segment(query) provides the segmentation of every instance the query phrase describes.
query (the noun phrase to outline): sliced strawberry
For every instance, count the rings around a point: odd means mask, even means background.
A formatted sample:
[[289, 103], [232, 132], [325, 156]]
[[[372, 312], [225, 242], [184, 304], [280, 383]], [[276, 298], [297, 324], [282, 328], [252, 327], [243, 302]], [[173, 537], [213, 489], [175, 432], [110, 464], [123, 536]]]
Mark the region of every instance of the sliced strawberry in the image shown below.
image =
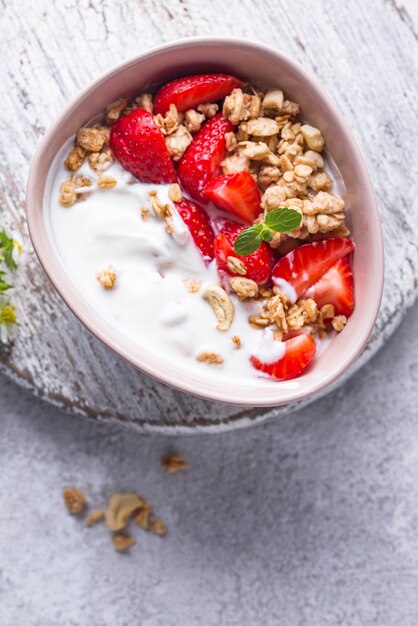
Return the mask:
[[164, 115], [169, 108], [170, 104], [174, 104], [179, 112], [183, 112], [195, 108], [200, 104], [217, 102], [227, 96], [235, 88], [243, 86], [243, 82], [234, 76], [223, 74], [201, 74], [181, 78], [173, 80], [161, 87], [155, 96], [154, 103], [154, 113]]
[[304, 292], [321, 279], [324, 274], [341, 258], [350, 253], [354, 248], [354, 244], [351, 240], [342, 238], [330, 238], [330, 239], [303, 245], [289, 253], [280, 259], [273, 269], [272, 276], [273, 282], [280, 286], [282, 280], [289, 284], [294, 291], [297, 298], [301, 296]]
[[214, 250], [217, 261], [218, 269], [230, 274], [228, 267], [228, 257], [232, 256], [241, 260], [245, 265], [247, 271], [245, 277], [253, 280], [260, 285], [264, 284], [269, 280], [272, 268], [275, 260], [273, 251], [266, 242], [262, 242], [261, 246], [254, 252], [247, 256], [241, 256], [235, 253], [233, 246], [236, 239], [245, 227], [241, 225], [231, 222], [226, 222], [223, 228], [214, 239]]
[[225, 143], [225, 133], [233, 131], [233, 124], [219, 113], [210, 120], [206, 122], [200, 131], [196, 133], [192, 142], [179, 162], [178, 173], [182, 184], [185, 190], [195, 199], [205, 204], [207, 203], [207, 199], [202, 191], [207, 182], [219, 174], [220, 170], [220, 165], [225, 155], [226, 150]]
[[152, 115], [143, 109], [135, 109], [131, 113], [117, 121], [112, 128], [110, 135], [110, 146], [116, 158], [124, 168], [141, 181], [151, 183], [167, 183], [176, 182], [177, 179], [173, 163], [165, 143], [163, 135], [155, 123]]
[[208, 199], [214, 202], [218, 208], [233, 214], [248, 224], [251, 224], [260, 212], [261, 196], [256, 183], [251, 175], [246, 171], [236, 173], [217, 177], [208, 182], [205, 186], [203, 192]]
[[348, 258], [344, 257], [335, 264], [325, 273], [321, 279], [306, 291], [303, 295], [304, 298], [312, 298], [317, 304], [319, 308], [327, 304], [333, 304], [336, 315], [344, 315], [348, 317], [352, 314], [354, 307], [354, 287], [352, 270]]
[[195, 203], [185, 199], [175, 203], [176, 208], [190, 232], [196, 245], [204, 257], [208, 257], [211, 261], [214, 257], [214, 233], [208, 216], [204, 209]]
[[279, 380], [285, 380], [294, 378], [300, 375], [312, 360], [316, 352], [316, 345], [314, 340], [310, 335], [302, 334], [285, 341], [285, 352], [282, 358], [272, 363], [265, 363], [259, 360], [255, 355], [250, 355], [250, 363], [258, 370], [268, 374], [273, 378]]

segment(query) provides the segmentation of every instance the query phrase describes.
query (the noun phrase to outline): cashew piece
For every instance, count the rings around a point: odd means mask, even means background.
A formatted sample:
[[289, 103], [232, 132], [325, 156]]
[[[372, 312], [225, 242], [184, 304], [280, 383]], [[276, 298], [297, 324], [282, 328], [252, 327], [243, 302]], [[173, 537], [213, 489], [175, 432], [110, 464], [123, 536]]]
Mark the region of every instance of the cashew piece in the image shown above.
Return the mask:
[[105, 516], [107, 526], [112, 531], [118, 531], [124, 529], [130, 516], [144, 505], [144, 501], [135, 493], [116, 493], [109, 500]]
[[218, 330], [223, 332], [229, 330], [234, 317], [234, 306], [229, 296], [224, 289], [216, 285], [212, 285], [206, 289], [202, 295], [203, 299], [207, 300], [215, 313], [218, 323], [216, 327]]

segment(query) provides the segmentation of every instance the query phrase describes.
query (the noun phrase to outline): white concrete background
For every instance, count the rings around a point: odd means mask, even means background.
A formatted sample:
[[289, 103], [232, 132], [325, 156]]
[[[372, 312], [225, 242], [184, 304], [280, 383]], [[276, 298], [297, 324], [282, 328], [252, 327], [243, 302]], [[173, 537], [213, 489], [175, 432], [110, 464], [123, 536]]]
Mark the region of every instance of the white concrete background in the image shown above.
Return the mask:
[[[418, 320], [414, 309], [379, 354], [339, 390], [303, 410], [257, 428], [228, 434], [181, 438], [149, 437], [67, 416], [25, 394], [6, 378], [0, 378], [0, 622], [2, 626], [226, 626], [368, 626], [417, 626], [418, 618]], [[86, 490], [93, 504], [100, 504], [115, 490], [134, 489], [150, 498], [170, 528], [163, 539], [136, 530], [138, 542], [129, 555], [115, 554], [104, 526], [88, 528], [66, 513], [61, 498], [62, 487], [73, 483]], [[168, 477], [159, 465], [160, 455], [173, 448], [184, 452], [190, 464], [189, 472]]]

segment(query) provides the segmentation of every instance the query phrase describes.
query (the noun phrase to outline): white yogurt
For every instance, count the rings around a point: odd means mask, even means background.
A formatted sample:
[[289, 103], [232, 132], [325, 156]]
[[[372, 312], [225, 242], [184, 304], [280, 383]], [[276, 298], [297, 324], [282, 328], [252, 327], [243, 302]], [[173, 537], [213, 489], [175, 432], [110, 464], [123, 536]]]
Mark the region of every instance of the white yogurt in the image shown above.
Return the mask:
[[[211, 379], [241, 383], [246, 379], [260, 386], [271, 385], [250, 365], [249, 354], [257, 354], [261, 360], [275, 360], [284, 354], [284, 344], [273, 340], [272, 333], [253, 329], [248, 322], [248, 317], [261, 309], [261, 303], [239, 301], [235, 295], [231, 295], [235, 308], [234, 320], [229, 331], [221, 332], [216, 329], [217, 320], [209, 304], [202, 297], [203, 290], [190, 294], [183, 282], [187, 279], [198, 279], [205, 283], [219, 283], [215, 262], [207, 264], [196, 247], [187, 228], [177, 213], [174, 218], [174, 237], [166, 232], [164, 222], [154, 216], [148, 193], [154, 189], [163, 203], [168, 203], [168, 185], [150, 185], [136, 181], [129, 185], [130, 176], [116, 161], [105, 172], [118, 180], [117, 185], [111, 189], [101, 189], [96, 186], [97, 177], [86, 162], [78, 172], [94, 181], [93, 190], [87, 193], [85, 199], [69, 208], [62, 207], [58, 202], [60, 185], [69, 175], [63, 164], [70, 145], [66, 144], [56, 157], [51, 169], [46, 190], [45, 203], [48, 213], [50, 234], [66, 271], [83, 297], [110, 324], [141, 347], [161, 355], [162, 359], [185, 371], [198, 372]], [[111, 264], [116, 269], [117, 277], [115, 288], [105, 291], [96, 278], [97, 271]], [[223, 365], [213, 366], [196, 361], [196, 355], [203, 350], [218, 351], [224, 359]], [[141, 217], [141, 207], [150, 208], [150, 217], [145, 222]], [[241, 339], [242, 347], [237, 350], [232, 339], [235, 334]]]

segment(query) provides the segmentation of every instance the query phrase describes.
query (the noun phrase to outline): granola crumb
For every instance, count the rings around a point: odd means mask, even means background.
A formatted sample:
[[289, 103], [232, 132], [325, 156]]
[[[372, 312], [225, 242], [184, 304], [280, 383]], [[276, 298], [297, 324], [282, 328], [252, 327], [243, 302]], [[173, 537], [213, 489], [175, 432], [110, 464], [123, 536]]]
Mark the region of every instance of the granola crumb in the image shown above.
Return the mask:
[[63, 495], [64, 501], [68, 511], [72, 514], [77, 514], [81, 513], [85, 506], [86, 502], [86, 498], [83, 492], [77, 488], [73, 487], [63, 489]]
[[100, 510], [93, 510], [88, 513], [86, 517], [85, 522], [88, 527], [90, 527], [104, 520], [105, 518], [105, 512]]
[[107, 175], [101, 175], [98, 180], [97, 183], [98, 187], [102, 189], [109, 189], [115, 187], [117, 183], [117, 179], [111, 176]]
[[237, 276], [229, 279], [229, 283], [231, 287], [239, 297], [243, 299], [256, 297], [258, 294], [258, 286], [256, 282], [250, 279], [242, 277]]
[[196, 360], [200, 362], [204, 362], [210, 365], [220, 365], [224, 363], [224, 360], [220, 353], [213, 351], [202, 351], [196, 356]]
[[230, 272], [234, 274], [239, 274], [237, 275], [245, 276], [247, 273], [247, 269], [245, 264], [242, 260], [237, 258], [237, 257], [232, 256], [228, 256], [227, 259], [227, 267]]
[[167, 529], [165, 523], [160, 519], [156, 518], [151, 521], [151, 531], [155, 534], [161, 536], [165, 535], [167, 531]]
[[184, 283], [187, 289], [190, 293], [196, 293], [200, 290], [201, 284], [201, 280], [199, 279], [186, 279], [185, 278]]
[[121, 98], [107, 105], [106, 110], [106, 121], [111, 124], [112, 124], [118, 120], [122, 112], [127, 106], [127, 99]]
[[188, 464], [183, 455], [179, 453], [169, 453], [171, 454], [164, 455], [161, 459], [161, 463], [164, 467], [168, 473], [176, 473], [184, 470], [188, 468]]
[[134, 518], [134, 522], [136, 525], [146, 531], [149, 527], [149, 518], [152, 512], [152, 505], [150, 501], [145, 501]]
[[148, 209], [149, 208], [143, 207], [141, 209], [141, 216], [143, 221], [147, 221], [148, 220], [150, 216], [150, 213]]
[[168, 191], [169, 199], [173, 202], [181, 202], [182, 198], [182, 192], [179, 184], [177, 183], [172, 183], [169, 188], [169, 193]]
[[104, 289], [108, 290], [113, 289], [116, 281], [116, 271], [113, 266], [109, 265], [98, 272], [96, 276], [98, 281]]
[[106, 523], [109, 529], [113, 531], [119, 531], [125, 528], [128, 523], [130, 517], [140, 510], [144, 505], [144, 500], [137, 494], [133, 492], [123, 493], [114, 493], [109, 500], [105, 515]]
[[113, 154], [110, 148], [106, 148], [98, 152], [93, 152], [88, 155], [87, 159], [90, 166], [94, 171], [98, 172], [102, 172], [110, 166], [113, 160]]
[[64, 163], [67, 168], [71, 171], [75, 171], [79, 169], [83, 163], [85, 159], [86, 154], [86, 150], [80, 146], [76, 145], [71, 148], [71, 149]]
[[93, 152], [100, 152], [108, 140], [108, 134], [103, 127], [99, 127], [91, 128], [85, 127], [87, 128], [81, 128], [77, 133], [76, 138], [77, 144], [86, 150]]
[[235, 350], [236, 349], [240, 349], [242, 345], [241, 339], [236, 335], [235, 334], [232, 338], [232, 342], [233, 342]]
[[333, 327], [335, 331], [340, 332], [342, 331], [346, 324], [347, 323], [347, 319], [345, 315], [338, 315], [333, 318], [331, 322], [332, 326]]
[[131, 547], [137, 543], [132, 537], [125, 533], [117, 533], [112, 538], [112, 542], [115, 549], [119, 552], [123, 552], [127, 550]]
[[213, 103], [205, 103], [198, 105], [197, 110], [197, 111], [201, 113], [208, 119], [210, 119], [215, 116], [218, 111], [219, 108], [217, 104]]

